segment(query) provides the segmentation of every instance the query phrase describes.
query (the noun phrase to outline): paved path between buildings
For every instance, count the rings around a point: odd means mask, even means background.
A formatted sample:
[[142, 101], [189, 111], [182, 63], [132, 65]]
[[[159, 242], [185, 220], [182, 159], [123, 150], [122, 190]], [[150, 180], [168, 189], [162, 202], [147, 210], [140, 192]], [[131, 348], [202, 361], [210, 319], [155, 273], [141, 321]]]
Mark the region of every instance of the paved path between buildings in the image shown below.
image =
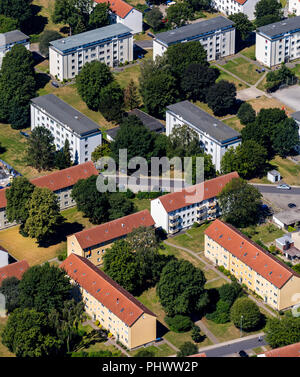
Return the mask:
[[203, 322], [202, 320], [199, 320], [195, 322], [196, 325], [200, 327], [201, 331], [206, 335], [209, 340], [215, 344], [221, 343], [220, 342], [215, 336], [206, 326]]
[[177, 352], [180, 350], [169, 341], [165, 338], [163, 337], [164, 342], [168, 345], [174, 350]]

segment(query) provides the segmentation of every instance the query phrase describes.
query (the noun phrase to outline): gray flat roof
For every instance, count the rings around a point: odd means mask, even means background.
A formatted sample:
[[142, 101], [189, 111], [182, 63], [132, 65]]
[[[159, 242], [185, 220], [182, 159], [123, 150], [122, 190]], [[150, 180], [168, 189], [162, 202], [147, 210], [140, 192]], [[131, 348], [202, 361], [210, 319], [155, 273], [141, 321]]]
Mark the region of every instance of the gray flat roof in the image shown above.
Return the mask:
[[277, 176], [281, 174], [276, 170], [272, 170], [267, 173], [270, 174], [274, 176]]
[[233, 139], [237, 139], [241, 137], [239, 133], [230, 127], [201, 109], [197, 106], [186, 100], [172, 105], [167, 106], [167, 111], [170, 111], [181, 117], [188, 122], [201, 131], [206, 133], [212, 137], [216, 140], [222, 143]]
[[120, 23], [113, 24], [75, 35], [66, 38], [62, 38], [51, 42], [50, 43], [54, 48], [62, 52], [65, 52], [69, 50], [75, 49], [82, 46], [87, 47], [91, 44], [104, 40], [106, 40], [123, 35], [130, 34], [132, 30], [124, 25]]
[[56, 119], [63, 124], [71, 128], [73, 131], [82, 136], [99, 131], [99, 125], [65, 102], [56, 96], [52, 94], [48, 94], [43, 96], [37, 97], [31, 100], [31, 102], [40, 108], [44, 110]]
[[298, 111], [291, 114], [291, 115], [293, 119], [299, 122], [300, 122], [300, 111]]
[[294, 31], [300, 30], [300, 16], [295, 16], [297, 17], [291, 17], [287, 19], [260, 27], [257, 29], [259, 33], [261, 33], [271, 38], [279, 37], [280, 36], [285, 34], [286, 33]]
[[29, 39], [29, 36], [18, 30], [14, 30], [14, 31], [7, 32], [2, 34], [0, 34], [0, 45], [2, 45], [19, 42], [24, 40]]
[[296, 222], [300, 221], [300, 209], [292, 209], [284, 211], [277, 213], [272, 216], [277, 219], [285, 225], [291, 225], [295, 223]]
[[228, 28], [232, 27], [235, 24], [232, 21], [222, 16], [217, 17], [184, 26], [179, 28], [164, 32], [155, 35], [155, 39], [164, 43], [168, 45], [172, 44], [186, 40], [192, 40], [204, 35], [212, 33], [216, 30]]

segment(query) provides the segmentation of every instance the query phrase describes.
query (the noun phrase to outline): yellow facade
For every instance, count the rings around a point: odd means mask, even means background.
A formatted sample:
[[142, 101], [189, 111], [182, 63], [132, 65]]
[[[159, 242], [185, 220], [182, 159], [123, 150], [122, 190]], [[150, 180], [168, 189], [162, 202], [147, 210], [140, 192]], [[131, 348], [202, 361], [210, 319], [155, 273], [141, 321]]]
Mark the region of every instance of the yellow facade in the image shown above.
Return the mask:
[[296, 276], [292, 276], [281, 289], [278, 288], [271, 283], [270, 282], [225, 249], [215, 241], [206, 235], [205, 236], [205, 248], [204, 253], [206, 258], [207, 258], [215, 264], [223, 267], [236, 277], [239, 283], [244, 284], [251, 290], [260, 296], [266, 304], [277, 310], [282, 310], [292, 306], [300, 302], [300, 279]]

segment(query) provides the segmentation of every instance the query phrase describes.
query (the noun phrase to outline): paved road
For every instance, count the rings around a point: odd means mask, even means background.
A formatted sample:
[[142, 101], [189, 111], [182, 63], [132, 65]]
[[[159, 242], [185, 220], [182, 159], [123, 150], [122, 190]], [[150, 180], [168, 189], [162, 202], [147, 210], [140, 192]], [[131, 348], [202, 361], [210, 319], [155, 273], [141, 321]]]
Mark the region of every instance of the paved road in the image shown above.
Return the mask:
[[254, 185], [262, 194], [265, 193], [269, 193], [281, 195], [300, 195], [300, 187], [291, 187], [291, 189], [289, 190], [278, 189], [276, 186], [270, 185], [260, 185], [254, 184]]
[[300, 207], [300, 187], [293, 187], [289, 190], [276, 189], [276, 185], [258, 185], [254, 184], [268, 202], [272, 203], [272, 207], [278, 210], [289, 210], [288, 203], [293, 203], [297, 205], [296, 209]]
[[299, 85], [295, 85], [279, 90], [275, 91], [277, 92], [272, 93], [272, 96], [280, 101], [284, 104], [289, 107], [293, 110], [298, 111], [300, 110], [300, 89]]

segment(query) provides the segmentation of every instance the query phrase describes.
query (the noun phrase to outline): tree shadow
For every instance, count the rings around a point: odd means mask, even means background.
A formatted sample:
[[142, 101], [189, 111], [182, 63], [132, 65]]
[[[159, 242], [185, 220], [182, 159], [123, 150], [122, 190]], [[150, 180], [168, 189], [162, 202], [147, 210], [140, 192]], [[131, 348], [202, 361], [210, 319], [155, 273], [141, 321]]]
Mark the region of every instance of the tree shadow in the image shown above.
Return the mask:
[[88, 334], [84, 335], [77, 338], [77, 342], [73, 342], [75, 343], [72, 348], [73, 348], [73, 352], [76, 352], [84, 349], [96, 344], [97, 343], [102, 343], [106, 341], [107, 339], [107, 333], [103, 330], [99, 329], [99, 331], [94, 329]]
[[70, 31], [70, 27], [66, 26], [62, 26], [64, 27], [60, 28], [59, 32], [63, 34], [65, 34], [69, 35]]
[[38, 90], [45, 87], [46, 85], [51, 79], [48, 74], [42, 73], [36, 73], [36, 90]]
[[22, 26], [22, 31], [27, 34], [29, 35], [34, 34], [39, 34], [43, 32], [45, 27], [48, 22], [48, 18], [37, 14], [41, 11], [42, 7], [37, 5], [31, 5], [32, 17], [25, 22]]
[[83, 230], [83, 225], [77, 222], [69, 223], [71, 222], [65, 222], [58, 227], [56, 233], [50, 237], [47, 238], [47, 241], [46, 239], [39, 242], [39, 246], [42, 247], [46, 248], [60, 243], [67, 240], [67, 236], [80, 231]]
[[144, 56], [147, 52], [146, 50], [135, 44], [134, 47], [134, 51], [133, 55], [134, 55], [133, 59], [135, 60], [139, 58], [139, 56]]

